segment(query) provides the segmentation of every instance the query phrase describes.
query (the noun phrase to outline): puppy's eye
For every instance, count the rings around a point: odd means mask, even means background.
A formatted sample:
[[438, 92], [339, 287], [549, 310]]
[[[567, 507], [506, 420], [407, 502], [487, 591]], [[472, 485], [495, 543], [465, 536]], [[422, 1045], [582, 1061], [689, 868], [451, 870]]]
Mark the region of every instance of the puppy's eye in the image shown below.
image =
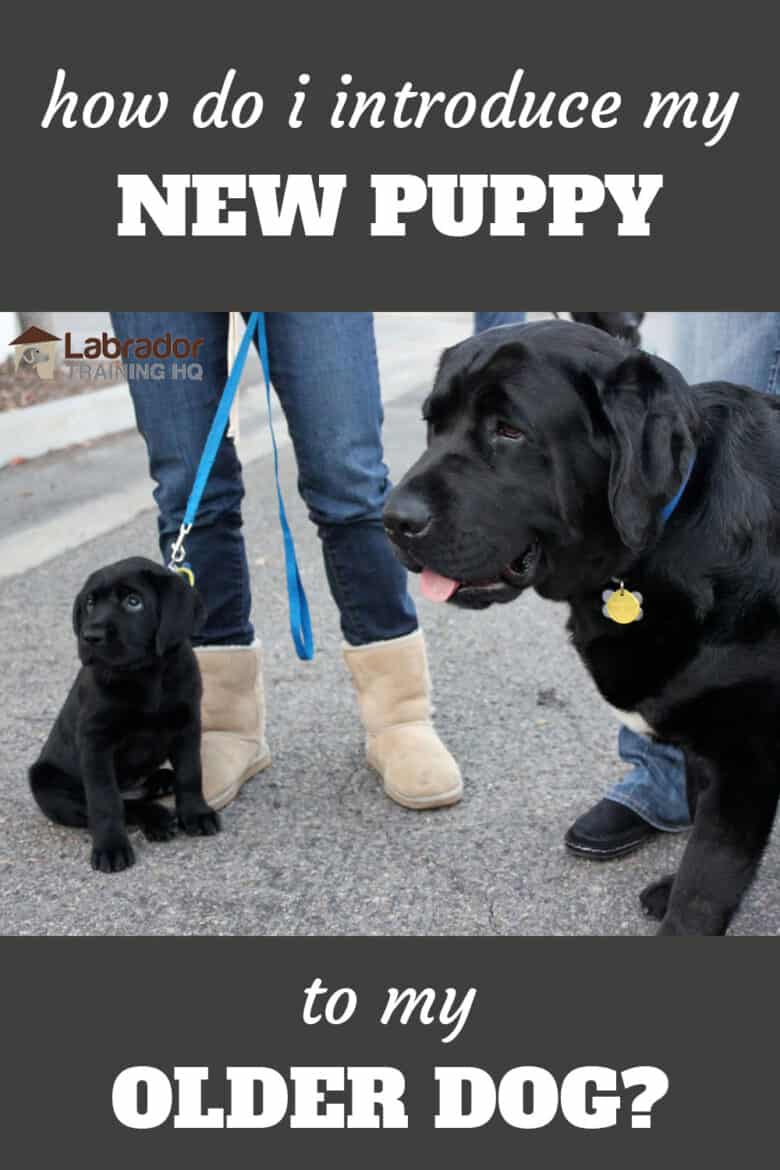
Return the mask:
[[89, 595], [85, 602], [85, 609], [89, 612], [94, 608], [95, 602], [93, 595]]
[[134, 593], [130, 593], [125, 596], [122, 603], [125, 609], [132, 612], [138, 612], [143, 609], [143, 602], [140, 596]]
[[515, 441], [520, 441], [525, 440], [526, 436], [524, 432], [520, 429], [511, 425], [504, 421], [499, 421], [496, 428], [498, 436]]

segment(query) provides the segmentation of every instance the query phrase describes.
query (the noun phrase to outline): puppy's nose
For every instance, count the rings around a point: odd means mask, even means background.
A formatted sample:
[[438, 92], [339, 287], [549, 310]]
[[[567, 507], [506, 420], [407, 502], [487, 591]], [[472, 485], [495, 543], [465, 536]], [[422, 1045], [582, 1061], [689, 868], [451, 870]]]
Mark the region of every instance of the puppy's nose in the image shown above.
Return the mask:
[[101, 629], [92, 628], [92, 629], [82, 631], [82, 640], [91, 645], [98, 645], [104, 643], [106, 640], [106, 631]]
[[430, 526], [433, 516], [426, 502], [416, 493], [396, 489], [391, 495], [383, 513], [383, 522], [386, 532], [392, 540], [400, 541], [420, 538]]

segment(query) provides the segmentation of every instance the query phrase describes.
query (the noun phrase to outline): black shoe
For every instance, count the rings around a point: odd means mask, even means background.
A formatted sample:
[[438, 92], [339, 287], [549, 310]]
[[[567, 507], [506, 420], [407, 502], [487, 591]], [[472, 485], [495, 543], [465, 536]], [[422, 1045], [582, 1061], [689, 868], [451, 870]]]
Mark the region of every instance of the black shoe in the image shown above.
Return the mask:
[[579, 856], [594, 860], [607, 860], [627, 855], [637, 849], [647, 840], [654, 836], [658, 831], [630, 809], [616, 802], [605, 798], [600, 801], [572, 825], [564, 839], [568, 849]]

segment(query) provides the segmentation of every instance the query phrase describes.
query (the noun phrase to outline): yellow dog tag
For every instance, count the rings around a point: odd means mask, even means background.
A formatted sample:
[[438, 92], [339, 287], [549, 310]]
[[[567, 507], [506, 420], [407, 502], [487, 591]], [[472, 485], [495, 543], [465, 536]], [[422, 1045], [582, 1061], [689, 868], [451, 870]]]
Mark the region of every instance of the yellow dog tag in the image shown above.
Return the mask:
[[621, 581], [618, 590], [605, 590], [602, 594], [602, 599], [605, 603], [602, 610], [604, 616], [619, 624], [629, 624], [640, 620], [643, 616], [642, 604], [643, 598], [641, 593], [627, 590]]

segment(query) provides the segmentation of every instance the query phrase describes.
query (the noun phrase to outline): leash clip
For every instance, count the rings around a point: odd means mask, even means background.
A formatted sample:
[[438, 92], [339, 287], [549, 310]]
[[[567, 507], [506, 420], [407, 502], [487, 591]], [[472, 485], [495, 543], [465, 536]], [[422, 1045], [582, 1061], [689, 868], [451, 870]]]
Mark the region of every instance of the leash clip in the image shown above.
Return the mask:
[[168, 565], [169, 570], [174, 571], [179, 571], [179, 567], [184, 562], [186, 554], [184, 546], [185, 537], [188, 535], [192, 528], [192, 524], [182, 523], [176, 540], [172, 542], [170, 558]]

